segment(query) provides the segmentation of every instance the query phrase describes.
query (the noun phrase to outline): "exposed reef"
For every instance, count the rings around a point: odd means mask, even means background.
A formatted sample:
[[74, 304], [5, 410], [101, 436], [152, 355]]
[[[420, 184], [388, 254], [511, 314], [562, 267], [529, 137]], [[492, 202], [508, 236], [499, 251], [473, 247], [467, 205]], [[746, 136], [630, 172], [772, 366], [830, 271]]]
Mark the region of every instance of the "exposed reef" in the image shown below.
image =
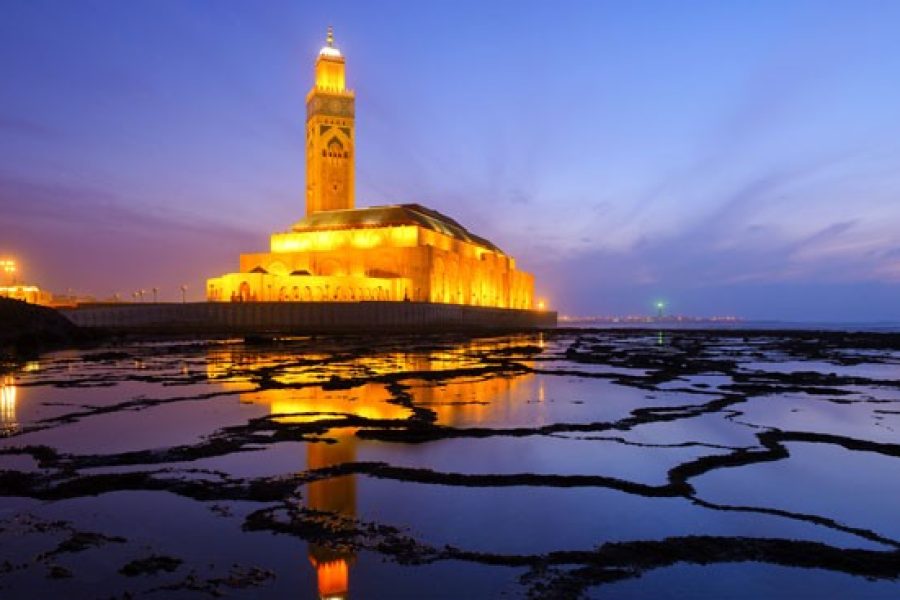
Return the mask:
[[[893, 433], [900, 410], [900, 335], [824, 332], [641, 331], [560, 330], [533, 335], [474, 338], [463, 336], [320, 336], [253, 341], [222, 340], [158, 343], [124, 342], [117, 347], [44, 360], [35, 372], [21, 374], [16, 384], [22, 398], [41, 397], [40, 409], [6, 424], [0, 452], [0, 488], [6, 498], [62, 505], [112, 494], [165, 494], [209, 507], [207, 518], [234, 525], [245, 535], [272, 535], [308, 544], [314, 565], [340, 558], [350, 564], [365, 553], [410, 568], [447, 562], [516, 569], [519, 594], [536, 598], [578, 597], [593, 589], [680, 564], [706, 565], [750, 562], [858, 576], [860, 583], [900, 579], [900, 532], [889, 522], [847, 512], [854, 498], [833, 498], [829, 511], [819, 502], [778, 502], [777, 495], [737, 498], [710, 485], [717, 478], [756, 477], [766, 491], [765, 469], [793, 466], [799, 448], [870, 465], [872, 477], [887, 477], [884, 465], [900, 459], [900, 444]], [[693, 533], [629, 539], [596, 538], [594, 543], [510, 552], [486, 542], [452, 543], [428, 533], [428, 523], [385, 520], [360, 490], [374, 482], [397, 487], [396, 502], [405, 502], [402, 490], [438, 487], [458, 496], [495, 490], [609, 491], [623, 503], [676, 502], [713, 523], [766, 521], [765, 535], [748, 535], [742, 527], [712, 535], [701, 522]], [[20, 590], [22, 572], [39, 572], [42, 578], [79, 581], [85, 567], [61, 562], [61, 557], [128, 547], [113, 571], [103, 574], [117, 590], [212, 595], [274, 585], [285, 574], [266, 564], [224, 564], [203, 572], [196, 560], [113, 531], [27, 516], [28, 511], [0, 523], [4, 539], [48, 539], [44, 549], [17, 563], [0, 555], [0, 589]], [[111, 440], [116, 450], [68, 437], [98, 420], [127, 427], [157, 410], [197, 420], [190, 441], [166, 444]], [[454, 455], [445, 445], [516, 444], [522, 441], [537, 449], [572, 443], [572, 465], [534, 463], [529, 456]], [[280, 448], [306, 449], [305, 464], [298, 468], [269, 468]], [[611, 451], [636, 458], [633, 470], [602, 459]], [[203, 420], [224, 406], [247, 411], [227, 420]], [[653, 475], [641, 473], [651, 456], [660, 462]], [[91, 399], [92, 390], [123, 390], [116, 392]], [[598, 453], [595, 462], [584, 459], [586, 448]]]

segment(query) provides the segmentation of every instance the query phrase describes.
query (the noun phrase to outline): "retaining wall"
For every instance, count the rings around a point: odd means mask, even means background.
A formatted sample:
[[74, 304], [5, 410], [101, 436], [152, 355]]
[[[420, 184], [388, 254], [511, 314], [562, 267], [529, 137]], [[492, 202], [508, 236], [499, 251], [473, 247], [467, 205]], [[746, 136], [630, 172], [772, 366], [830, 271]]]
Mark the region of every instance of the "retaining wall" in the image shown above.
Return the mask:
[[368, 331], [397, 331], [518, 330], [556, 327], [557, 313], [550, 311], [521, 310], [412, 302], [243, 302], [237, 303], [202, 302], [196, 303], [89, 304], [58, 311], [79, 327], [126, 332], [184, 333], [235, 333], [239, 334]]

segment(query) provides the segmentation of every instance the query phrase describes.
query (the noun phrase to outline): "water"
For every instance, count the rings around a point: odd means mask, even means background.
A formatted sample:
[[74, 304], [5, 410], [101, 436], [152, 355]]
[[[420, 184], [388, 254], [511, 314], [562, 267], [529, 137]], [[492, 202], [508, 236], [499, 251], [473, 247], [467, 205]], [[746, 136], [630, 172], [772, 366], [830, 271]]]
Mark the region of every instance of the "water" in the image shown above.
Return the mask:
[[701, 321], [681, 321], [664, 319], [660, 321], [628, 322], [598, 321], [574, 318], [570, 320], [560, 320], [560, 327], [587, 329], [638, 329], [671, 330], [758, 330], [789, 331], [793, 330], [806, 331], [834, 331], [900, 333], [900, 322], [892, 321], [875, 322], [861, 321], [798, 321], [752, 320], [724, 321], [717, 320]]
[[547, 597], [788, 598], [797, 596], [887, 598], [900, 593], [900, 532], [893, 500], [900, 492], [900, 340], [872, 333], [572, 331], [472, 339], [459, 336], [294, 338], [251, 344], [230, 340], [132, 342], [100, 349], [51, 353], [29, 362], [5, 365], [0, 400], [0, 596], [88, 598], [154, 594], [160, 597], [429, 598]]

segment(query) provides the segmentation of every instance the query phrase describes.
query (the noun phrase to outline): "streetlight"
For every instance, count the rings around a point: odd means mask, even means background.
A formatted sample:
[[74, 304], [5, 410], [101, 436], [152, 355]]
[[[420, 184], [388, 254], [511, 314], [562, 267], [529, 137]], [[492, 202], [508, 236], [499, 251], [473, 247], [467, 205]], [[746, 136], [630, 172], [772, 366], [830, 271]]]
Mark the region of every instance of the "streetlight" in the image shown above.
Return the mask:
[[189, 287], [185, 284], [180, 285], [180, 289], [182, 297], [182, 304], [186, 303], [186, 295], [187, 287]]
[[157, 303], [158, 287], [154, 287], [152, 288], [153, 298], [153, 302], [154, 304]]
[[16, 281], [16, 277], [17, 265], [15, 260], [11, 259], [0, 260], [0, 266], [12, 285], [15, 285]]
[[139, 292], [139, 294], [141, 302], [143, 302], [146, 291], [145, 289], [140, 289]]
[[665, 303], [662, 301], [658, 301], [654, 304], [657, 310], [657, 318], [663, 318], [664, 313]]

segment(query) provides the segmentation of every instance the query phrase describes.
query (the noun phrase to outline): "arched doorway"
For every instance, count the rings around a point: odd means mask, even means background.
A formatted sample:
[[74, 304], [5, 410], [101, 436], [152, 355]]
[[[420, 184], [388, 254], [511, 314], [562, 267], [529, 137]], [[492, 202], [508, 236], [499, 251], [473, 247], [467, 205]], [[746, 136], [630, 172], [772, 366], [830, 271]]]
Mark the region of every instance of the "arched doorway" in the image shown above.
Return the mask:
[[250, 301], [252, 296], [251, 291], [250, 285], [246, 281], [242, 281], [239, 287], [238, 300], [243, 302]]

